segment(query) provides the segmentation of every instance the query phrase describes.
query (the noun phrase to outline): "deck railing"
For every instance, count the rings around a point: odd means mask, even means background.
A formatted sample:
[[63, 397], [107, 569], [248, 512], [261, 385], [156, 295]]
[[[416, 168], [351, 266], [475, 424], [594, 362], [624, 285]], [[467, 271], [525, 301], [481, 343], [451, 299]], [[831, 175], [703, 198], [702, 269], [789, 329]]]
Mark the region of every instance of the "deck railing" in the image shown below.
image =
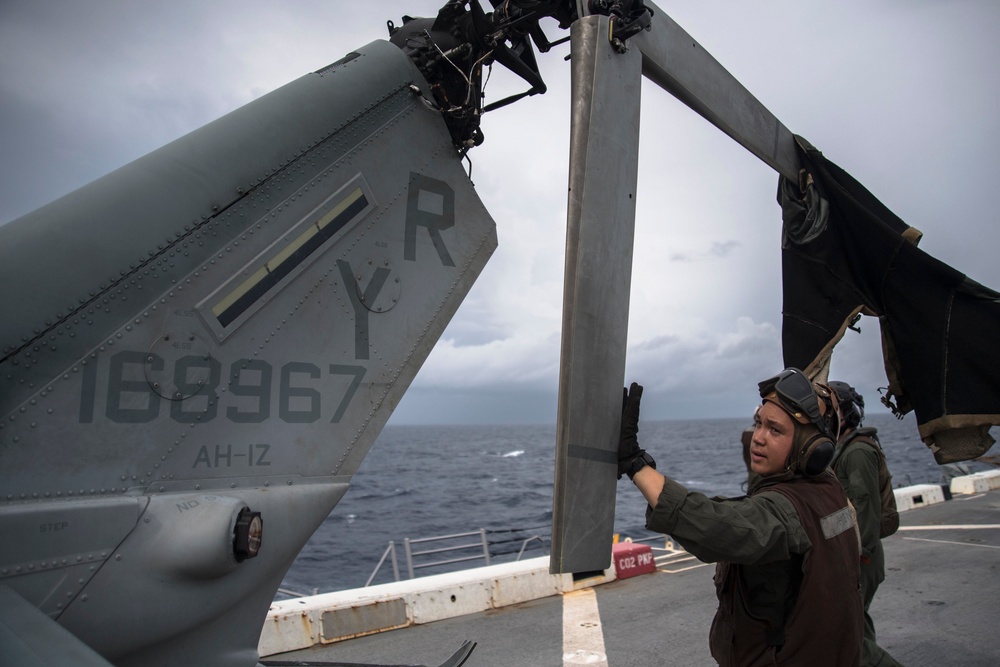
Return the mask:
[[[503, 540], [491, 541], [488, 536], [494, 533], [521, 533], [525, 529], [517, 529], [494, 531], [480, 529], [476, 531], [426, 538], [413, 539], [405, 538], [402, 544], [406, 570], [409, 579], [415, 578], [417, 571], [432, 568], [445, 568], [461, 563], [481, 560], [485, 566], [491, 564], [491, 545], [506, 544], [513, 540], [509, 537]], [[365, 587], [370, 586], [387, 561], [391, 562], [394, 582], [401, 580], [396, 541], [390, 541], [374, 570], [365, 583]], [[547, 542], [540, 534], [534, 534], [527, 537], [516, 537], [520, 542], [520, 548], [515, 559], [519, 561], [528, 547], [529, 543], [539, 542], [543, 551], [547, 555]], [[505, 550], [503, 554], [514, 553]]]

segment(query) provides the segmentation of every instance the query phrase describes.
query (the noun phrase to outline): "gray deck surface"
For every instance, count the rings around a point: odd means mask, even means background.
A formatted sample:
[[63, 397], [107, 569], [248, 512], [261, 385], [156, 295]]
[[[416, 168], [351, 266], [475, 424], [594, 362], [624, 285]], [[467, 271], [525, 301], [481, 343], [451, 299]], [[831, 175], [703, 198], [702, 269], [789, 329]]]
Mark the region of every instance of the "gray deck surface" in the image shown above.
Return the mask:
[[[888, 574], [871, 607], [880, 644], [906, 667], [994, 667], [1000, 664], [1000, 625], [996, 612], [1000, 595], [1000, 513], [1000, 491], [953, 500], [901, 513], [901, 531], [884, 541]], [[522, 666], [527, 667], [563, 667], [561, 595], [518, 605], [265, 658], [275, 660], [393, 665], [439, 665], [468, 638], [478, 643], [466, 667]], [[708, 631], [716, 606], [712, 577], [715, 567], [694, 561], [669, 566], [657, 572], [595, 587], [609, 667], [668, 665], [714, 665], [707, 648]], [[912, 530], [918, 526], [931, 526], [932, 530]]]

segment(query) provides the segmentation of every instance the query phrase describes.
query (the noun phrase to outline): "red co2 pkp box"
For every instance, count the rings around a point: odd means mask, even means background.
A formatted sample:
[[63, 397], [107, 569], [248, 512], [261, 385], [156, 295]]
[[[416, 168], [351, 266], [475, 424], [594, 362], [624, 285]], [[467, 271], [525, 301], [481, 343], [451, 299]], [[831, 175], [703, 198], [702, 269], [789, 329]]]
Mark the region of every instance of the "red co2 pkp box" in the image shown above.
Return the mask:
[[613, 558], [618, 578], [627, 578], [642, 574], [655, 572], [656, 566], [650, 545], [624, 542], [613, 544]]

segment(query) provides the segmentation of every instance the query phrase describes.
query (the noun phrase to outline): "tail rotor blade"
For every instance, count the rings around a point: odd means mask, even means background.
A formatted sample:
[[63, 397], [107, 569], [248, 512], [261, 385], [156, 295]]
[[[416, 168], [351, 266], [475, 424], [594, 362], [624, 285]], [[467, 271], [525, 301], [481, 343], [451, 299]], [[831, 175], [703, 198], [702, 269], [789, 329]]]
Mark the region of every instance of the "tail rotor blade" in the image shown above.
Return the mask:
[[636, 48], [618, 54], [609, 41], [608, 18], [588, 15], [572, 26], [572, 116], [567, 234], [552, 539], [551, 573], [602, 571], [610, 565], [616, 486], [617, 450], [626, 349], [633, 246], [638, 157], [639, 113], [642, 59]]

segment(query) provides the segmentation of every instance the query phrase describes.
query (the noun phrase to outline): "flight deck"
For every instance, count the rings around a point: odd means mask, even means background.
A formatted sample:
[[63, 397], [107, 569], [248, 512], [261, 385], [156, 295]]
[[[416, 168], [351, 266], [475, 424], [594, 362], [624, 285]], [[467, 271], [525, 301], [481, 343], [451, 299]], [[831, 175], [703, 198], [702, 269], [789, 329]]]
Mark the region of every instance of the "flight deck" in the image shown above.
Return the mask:
[[[708, 632], [716, 607], [712, 567], [680, 552], [667, 559], [660, 558], [655, 573], [612, 581], [577, 591], [490, 610], [262, 658], [262, 662], [364, 665], [440, 665], [468, 639], [478, 644], [464, 665], [475, 667], [510, 665], [553, 667], [588, 664], [615, 667], [645, 667], [653, 665], [714, 665], [708, 649]], [[985, 667], [1000, 664], [1000, 633], [996, 632], [995, 611], [1000, 585], [1000, 491], [955, 495], [953, 499], [902, 511], [900, 531], [884, 540], [887, 573], [871, 607], [880, 645], [907, 667], [954, 665]]]

